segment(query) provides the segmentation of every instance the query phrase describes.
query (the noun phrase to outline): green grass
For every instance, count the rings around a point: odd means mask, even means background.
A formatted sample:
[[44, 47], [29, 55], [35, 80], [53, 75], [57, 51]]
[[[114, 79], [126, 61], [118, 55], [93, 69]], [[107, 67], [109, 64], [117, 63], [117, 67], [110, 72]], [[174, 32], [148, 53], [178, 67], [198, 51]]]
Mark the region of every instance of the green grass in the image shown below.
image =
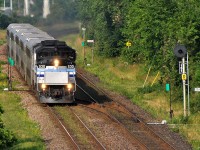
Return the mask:
[[4, 113], [2, 116], [2, 119], [4, 123], [6, 128], [13, 132], [17, 139], [18, 140], [16, 144], [11, 148], [9, 149], [15, 150], [22, 149], [37, 150], [45, 149], [44, 141], [42, 139], [38, 124], [34, 123], [35, 122], [29, 119], [27, 111], [22, 106], [20, 102], [20, 97], [15, 94], [7, 92], [0, 92], [0, 104], [2, 105], [5, 112]]
[[0, 30], [0, 45], [3, 45], [6, 41], [6, 37], [5, 39], [6, 35], [6, 31], [4, 30]]
[[[37, 123], [36, 123], [29, 118], [27, 110], [23, 108], [20, 97], [16, 94], [12, 93], [8, 91], [3, 91], [3, 89], [7, 87], [7, 75], [1, 72], [2, 69], [1, 66], [2, 65], [6, 63], [0, 60], [0, 99], [0, 103], [3, 108], [4, 112], [2, 116], [1, 117], [5, 126], [5, 128], [12, 132], [13, 132], [17, 139], [17, 143], [12, 147], [8, 149], [15, 150], [23, 149], [36, 150], [40, 150], [45, 149], [45, 144], [42, 138], [40, 129]], [[14, 82], [13, 82], [14, 85], [18, 83]]]
[[[77, 35], [71, 35], [62, 39], [69, 41], [71, 46], [77, 50], [77, 66], [85, 69], [95, 75], [98, 76], [101, 82], [100, 86], [105, 89], [116, 91], [121, 94], [129, 98], [133, 102], [141, 107], [150, 113], [159, 120], [166, 120], [173, 131], [175, 131], [179, 133], [192, 144], [193, 149], [200, 150], [200, 122], [196, 120], [200, 120], [200, 116], [199, 113], [191, 114], [188, 119], [184, 119], [183, 114], [183, 103], [180, 101], [172, 101], [172, 108], [174, 111], [174, 116], [171, 122], [169, 115], [169, 92], [165, 92], [165, 85], [160, 86], [158, 83], [159, 75], [152, 88], [151, 86], [159, 70], [154, 72], [151, 71], [144, 88], [143, 87], [144, 82], [146, 78], [148, 71], [143, 64], [137, 64], [131, 65], [124, 61], [120, 58], [109, 59], [97, 56], [95, 52], [94, 59], [94, 63], [89, 66], [85, 66], [83, 62], [83, 48], [81, 44], [82, 39]], [[91, 63], [91, 49], [85, 46], [86, 53], [86, 57], [89, 63]]]

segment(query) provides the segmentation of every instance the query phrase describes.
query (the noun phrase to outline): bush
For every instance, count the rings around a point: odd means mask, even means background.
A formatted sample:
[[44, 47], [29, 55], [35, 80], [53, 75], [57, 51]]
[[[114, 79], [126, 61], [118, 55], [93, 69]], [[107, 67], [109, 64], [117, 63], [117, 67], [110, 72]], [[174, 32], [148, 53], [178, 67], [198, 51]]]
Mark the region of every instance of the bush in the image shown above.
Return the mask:
[[160, 88], [162, 87], [158, 84], [156, 85], [150, 86], [150, 85], [140, 88], [138, 88], [138, 93], [147, 94], [145, 93], [150, 93], [159, 89]]
[[[13, 133], [10, 131], [6, 129], [5, 128], [2, 120], [0, 117], [0, 149], [7, 148], [7, 147], [11, 147], [17, 140]], [[1, 105], [0, 106], [0, 115], [4, 112]]]
[[9, 131], [3, 128], [0, 128], [0, 148], [4, 149], [3, 148], [11, 147], [17, 140], [13, 133], [12, 133]]
[[193, 100], [192, 100], [190, 104], [192, 114], [193, 113], [195, 113], [200, 112], [200, 96], [196, 96], [196, 98], [195, 96]]

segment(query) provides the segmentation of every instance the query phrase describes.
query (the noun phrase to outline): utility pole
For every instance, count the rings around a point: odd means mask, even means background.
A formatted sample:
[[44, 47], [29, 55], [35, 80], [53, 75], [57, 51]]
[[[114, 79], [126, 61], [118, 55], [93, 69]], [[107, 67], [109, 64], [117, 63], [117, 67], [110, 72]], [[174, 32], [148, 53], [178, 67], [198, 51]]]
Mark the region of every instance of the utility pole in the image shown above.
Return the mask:
[[5, 0], [4, 1], [4, 12], [6, 8]]
[[84, 63], [86, 66], [86, 62], [85, 51], [85, 36], [86, 28], [83, 27], [82, 29], [83, 33], [83, 43], [82, 41], [83, 51]]
[[43, 18], [47, 18], [47, 17], [50, 13], [50, 8], [49, 4], [50, 6], [49, 0], [43, 0]]
[[11, 12], [13, 9], [13, 5], [12, 0], [10, 0], [10, 6]]
[[188, 115], [190, 115], [190, 97], [189, 92], [190, 94], [189, 83], [189, 63], [188, 52], [187, 55], [187, 78], [188, 92]]
[[29, 14], [29, 7], [30, 5], [29, 0], [24, 0], [24, 16], [28, 16]]
[[183, 99], [184, 113], [184, 117], [188, 116], [187, 115], [186, 104], [186, 78], [185, 65], [185, 57], [183, 57], [182, 60], [183, 71], [182, 75], [183, 89]]

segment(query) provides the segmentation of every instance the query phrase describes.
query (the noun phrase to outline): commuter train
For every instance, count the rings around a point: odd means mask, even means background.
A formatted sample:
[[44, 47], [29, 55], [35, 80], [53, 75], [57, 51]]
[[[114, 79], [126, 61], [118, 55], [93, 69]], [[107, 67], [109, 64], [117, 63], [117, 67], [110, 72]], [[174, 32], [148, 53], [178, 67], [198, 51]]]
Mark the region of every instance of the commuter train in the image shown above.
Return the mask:
[[8, 57], [14, 60], [16, 67], [29, 86], [33, 88], [34, 91], [36, 91], [38, 98], [41, 103], [74, 103], [74, 95], [76, 88], [76, 71], [75, 69], [76, 51], [67, 45], [65, 42], [56, 40], [45, 32], [29, 24], [22, 24], [12, 23], [7, 28], [7, 43]]

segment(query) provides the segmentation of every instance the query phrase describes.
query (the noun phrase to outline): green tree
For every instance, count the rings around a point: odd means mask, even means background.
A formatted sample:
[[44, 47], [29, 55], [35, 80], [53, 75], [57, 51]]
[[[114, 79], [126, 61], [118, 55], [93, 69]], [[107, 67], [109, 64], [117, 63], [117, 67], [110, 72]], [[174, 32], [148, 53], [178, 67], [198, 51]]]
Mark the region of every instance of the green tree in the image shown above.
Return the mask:
[[13, 20], [9, 17], [1, 13], [0, 14], [0, 29], [5, 29], [12, 21]]
[[90, 0], [83, 1], [79, 0], [78, 3], [79, 17], [83, 24], [83, 26], [87, 28], [87, 34], [88, 38], [92, 38], [95, 39], [97, 48], [99, 53], [109, 57], [112, 56], [119, 56], [120, 54], [120, 41], [122, 38], [120, 29], [123, 24], [122, 12], [123, 2], [118, 0], [111, 1], [99, 0], [94, 1]]

